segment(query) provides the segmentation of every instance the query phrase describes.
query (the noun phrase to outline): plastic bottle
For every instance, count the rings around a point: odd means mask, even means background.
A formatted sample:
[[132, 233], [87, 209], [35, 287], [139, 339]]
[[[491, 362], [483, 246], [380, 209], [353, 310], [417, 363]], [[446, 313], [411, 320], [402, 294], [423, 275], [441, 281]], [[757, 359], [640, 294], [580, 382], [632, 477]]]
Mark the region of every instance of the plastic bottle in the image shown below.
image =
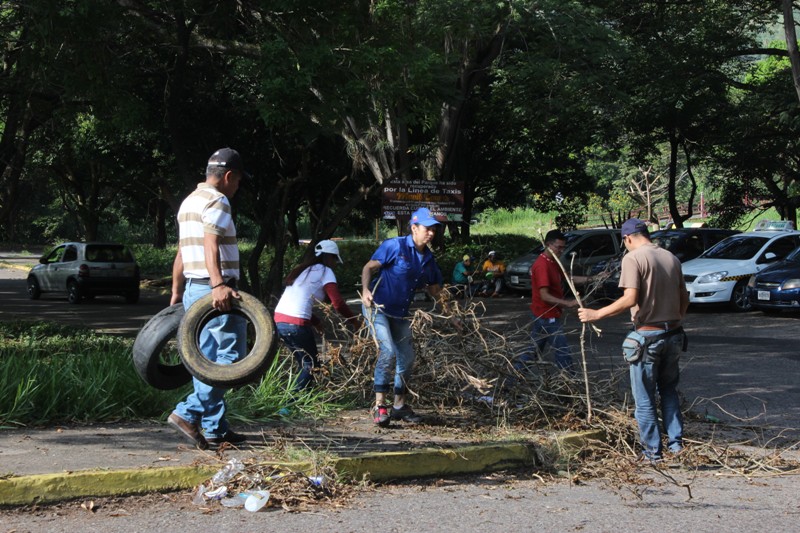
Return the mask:
[[250, 494], [245, 501], [244, 506], [247, 511], [252, 512], [257, 512], [265, 506], [269, 500], [270, 496], [270, 491], [255, 491]]
[[238, 459], [234, 458], [229, 461], [222, 469], [215, 473], [211, 480], [214, 485], [222, 485], [233, 479], [238, 474], [244, 470], [244, 464]]
[[205, 499], [204, 495], [206, 491], [206, 487], [202, 484], [197, 487], [192, 499], [192, 503], [196, 505], [202, 505], [205, 503]]
[[243, 507], [246, 501], [250, 494], [243, 492], [235, 495], [229, 498], [225, 498], [220, 501], [221, 505], [230, 508], [236, 508]]

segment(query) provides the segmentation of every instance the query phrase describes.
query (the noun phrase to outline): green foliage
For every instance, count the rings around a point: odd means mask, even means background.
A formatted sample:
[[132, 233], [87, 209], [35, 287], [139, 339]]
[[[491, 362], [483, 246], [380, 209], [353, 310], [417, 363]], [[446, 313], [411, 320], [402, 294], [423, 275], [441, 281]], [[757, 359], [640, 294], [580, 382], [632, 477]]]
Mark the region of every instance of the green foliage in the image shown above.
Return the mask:
[[[96, 333], [90, 330], [44, 322], [0, 322], [0, 428], [58, 423], [107, 421], [162, 418], [191, 390], [191, 384], [174, 391], [160, 391], [145, 384], [136, 373], [131, 362], [132, 340]], [[289, 403], [289, 394], [294, 378], [289, 356], [282, 352], [260, 383], [230, 392], [231, 419], [252, 422], [271, 416]], [[310, 391], [295, 395], [295, 415], [325, 415], [339, 405], [321, 391]]]
[[147, 279], [158, 279], [172, 276], [172, 267], [177, 251], [177, 245], [169, 246], [163, 249], [156, 248], [152, 245], [134, 244], [131, 248], [138, 264], [140, 268], [141, 276]]

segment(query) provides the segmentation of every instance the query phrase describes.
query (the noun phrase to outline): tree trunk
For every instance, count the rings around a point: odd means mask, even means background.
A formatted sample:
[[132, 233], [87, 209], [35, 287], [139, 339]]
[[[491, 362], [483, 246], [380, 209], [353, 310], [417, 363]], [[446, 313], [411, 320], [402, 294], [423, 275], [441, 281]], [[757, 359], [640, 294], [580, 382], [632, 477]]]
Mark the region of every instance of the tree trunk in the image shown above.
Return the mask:
[[782, 0], [785, 38], [786, 39], [787, 49], [790, 61], [793, 82], [798, 98], [800, 102], [800, 51], [798, 51], [798, 47], [793, 15], [793, 0]]
[[668, 181], [668, 202], [670, 214], [675, 228], [682, 228], [685, 218], [681, 214], [678, 207], [676, 193], [677, 169], [678, 151], [680, 143], [676, 131], [672, 129], [669, 136], [670, 148], [670, 157]]

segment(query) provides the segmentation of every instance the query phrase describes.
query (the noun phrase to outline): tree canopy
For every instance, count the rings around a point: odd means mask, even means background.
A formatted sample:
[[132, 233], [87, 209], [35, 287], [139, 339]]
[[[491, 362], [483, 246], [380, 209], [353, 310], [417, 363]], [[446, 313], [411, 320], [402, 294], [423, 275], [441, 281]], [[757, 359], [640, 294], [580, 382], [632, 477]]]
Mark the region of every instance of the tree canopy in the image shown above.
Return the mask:
[[[714, 188], [719, 222], [731, 224], [753, 207], [776, 206], [785, 217], [796, 218], [798, 161], [795, 139], [800, 101], [795, 94], [789, 52], [798, 48], [764, 41], [770, 31], [781, 40], [783, 4], [751, 0], [593, 0], [586, 2], [567, 0], [375, 0], [290, 2], [286, 0], [114, 0], [33, 0], [0, 6], [3, 46], [0, 91], [0, 225], [8, 241], [46, 241], [61, 238], [127, 238], [163, 245], [174, 240], [174, 214], [182, 198], [202, 179], [207, 156], [222, 145], [240, 150], [253, 177], [233, 202], [245, 236], [257, 242], [247, 273], [252, 286], [268, 291], [279, 288], [284, 251], [301, 237], [328, 238], [343, 226], [365, 233], [379, 215], [380, 186], [392, 180], [425, 179], [466, 183], [465, 221], [484, 207], [532, 206], [562, 211], [561, 226], [583, 223], [588, 205], [597, 206], [612, 225], [650, 196], [626, 194], [643, 168], [663, 177], [664, 197], [676, 224], [688, 219], [699, 188]], [[259, 253], [268, 245], [277, 251], [270, 273], [258, 272]], [[300, 235], [299, 221], [309, 221], [311, 235]], [[450, 229], [468, 236], [469, 224]]]

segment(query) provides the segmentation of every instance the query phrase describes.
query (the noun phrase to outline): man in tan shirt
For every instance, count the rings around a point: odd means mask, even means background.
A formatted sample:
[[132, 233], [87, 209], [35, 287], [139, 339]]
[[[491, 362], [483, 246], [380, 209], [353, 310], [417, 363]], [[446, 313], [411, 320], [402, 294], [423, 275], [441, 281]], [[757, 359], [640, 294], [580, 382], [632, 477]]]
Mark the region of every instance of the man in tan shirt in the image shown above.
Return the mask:
[[682, 322], [689, 304], [679, 260], [669, 251], [659, 248], [651, 242], [647, 225], [639, 219], [631, 218], [622, 225], [621, 235], [628, 252], [623, 258], [619, 286], [624, 292], [619, 299], [598, 310], [580, 308], [577, 313], [582, 322], [591, 322], [619, 314], [630, 309], [634, 329], [623, 342], [623, 352], [630, 365], [630, 376], [632, 392], [636, 404], [635, 415], [645, 458], [657, 462], [662, 459], [661, 430], [657, 413], [656, 392], [660, 396], [664, 429], [668, 437], [668, 449], [674, 453], [680, 452], [683, 445], [683, 424], [677, 387], [679, 380], [679, 359], [685, 343]]

